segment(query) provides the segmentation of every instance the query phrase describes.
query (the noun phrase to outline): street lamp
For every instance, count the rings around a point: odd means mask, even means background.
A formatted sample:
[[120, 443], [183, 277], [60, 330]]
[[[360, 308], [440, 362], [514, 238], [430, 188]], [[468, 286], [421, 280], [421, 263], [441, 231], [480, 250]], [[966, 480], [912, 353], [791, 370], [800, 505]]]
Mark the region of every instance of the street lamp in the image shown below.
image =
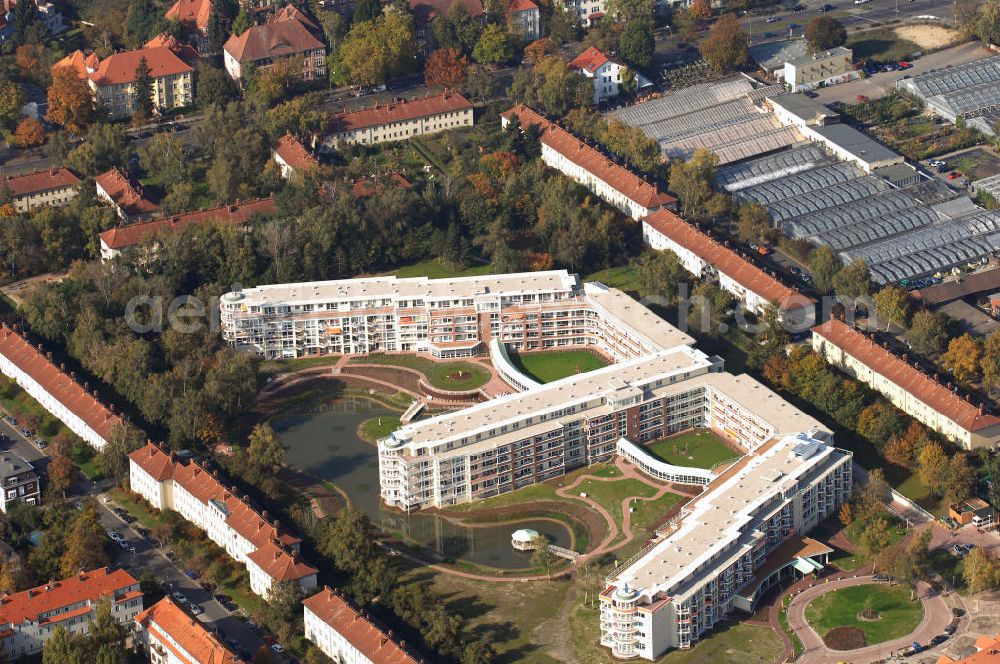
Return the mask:
[[748, 31], [749, 33], [748, 40], [752, 45], [752, 19], [749, 10], [743, 10], [743, 13], [747, 16], [748, 20]]

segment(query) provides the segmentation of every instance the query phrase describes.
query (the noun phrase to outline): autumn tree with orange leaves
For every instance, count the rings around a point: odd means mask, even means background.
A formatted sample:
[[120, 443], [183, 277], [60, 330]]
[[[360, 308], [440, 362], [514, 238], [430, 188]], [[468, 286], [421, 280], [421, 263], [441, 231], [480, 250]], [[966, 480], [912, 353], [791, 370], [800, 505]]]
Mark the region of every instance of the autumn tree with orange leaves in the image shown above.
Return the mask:
[[14, 136], [14, 142], [21, 147], [27, 147], [38, 146], [44, 144], [46, 137], [44, 129], [39, 121], [32, 118], [25, 118], [17, 126]]
[[425, 82], [427, 86], [449, 89], [459, 89], [464, 83], [467, 77], [469, 63], [467, 58], [454, 48], [444, 48], [433, 51], [428, 57], [425, 66]]
[[53, 72], [52, 83], [48, 91], [48, 101], [49, 109], [46, 118], [50, 121], [61, 126], [71, 133], [78, 134], [83, 133], [88, 125], [93, 121], [95, 113], [94, 101], [88, 83], [78, 76], [76, 71], [70, 67], [59, 67]]

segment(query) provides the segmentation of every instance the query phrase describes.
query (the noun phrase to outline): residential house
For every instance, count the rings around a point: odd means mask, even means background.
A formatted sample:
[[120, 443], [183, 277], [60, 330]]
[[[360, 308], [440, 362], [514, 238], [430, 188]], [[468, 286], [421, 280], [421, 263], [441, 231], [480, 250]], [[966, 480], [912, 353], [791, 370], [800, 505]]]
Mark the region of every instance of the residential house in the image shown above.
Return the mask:
[[329, 133], [324, 137], [323, 145], [329, 148], [336, 148], [342, 143], [350, 144], [357, 143], [368, 145], [379, 143], [403, 140], [415, 136], [435, 133], [451, 129], [472, 126], [474, 122], [473, 104], [458, 92], [445, 92], [440, 94], [407, 100], [396, 101], [388, 104], [377, 103], [370, 108], [346, 112], [332, 118]]
[[136, 616], [134, 622], [137, 641], [153, 664], [241, 664], [244, 660], [236, 654], [198, 619], [171, 597], [168, 595]]
[[646, 181], [572, 133], [522, 103], [502, 113], [501, 119], [504, 127], [516, 118], [522, 129], [533, 126], [539, 130], [539, 137], [542, 147], [542, 159], [547, 165], [559, 171], [588, 188], [599, 197], [636, 221], [662, 208], [676, 209], [676, 199], [653, 184]]
[[129, 222], [150, 217], [158, 208], [156, 204], [144, 197], [141, 184], [135, 181], [115, 167], [95, 178], [96, 197], [110, 205], [124, 222]]
[[588, 28], [600, 20], [605, 16], [607, 9], [607, 4], [606, 0], [557, 0], [556, 4], [556, 8], [561, 8], [575, 16], [581, 27]]
[[191, 37], [195, 47], [200, 53], [206, 53], [210, 51], [208, 40], [208, 27], [213, 5], [212, 0], [176, 0], [165, 13], [166, 21], [175, 21], [180, 23], [188, 32]]
[[168, 217], [120, 226], [103, 232], [99, 234], [102, 261], [111, 260], [128, 249], [135, 247], [160, 232], [174, 232], [188, 227], [212, 223], [218, 223], [222, 225], [246, 225], [252, 217], [275, 214], [276, 209], [273, 196], [242, 203], [238, 201], [234, 204], [210, 209], [182, 213]]
[[10, 450], [0, 452], [0, 512], [6, 513], [13, 504], [20, 502], [30, 505], [37, 505], [41, 503], [41, 484], [40, 479], [32, 464]]
[[315, 23], [292, 5], [288, 5], [283, 9], [269, 18], [264, 24], [253, 26], [241, 34], [231, 36], [224, 46], [224, 64], [227, 71], [234, 80], [241, 79], [245, 67], [251, 63], [258, 69], [267, 69], [279, 63], [289, 63], [304, 81], [319, 80], [326, 78], [326, 47], [317, 35], [318, 29]]
[[325, 586], [321, 591], [303, 601], [305, 637], [333, 661], [354, 664], [417, 664], [422, 661], [405, 650], [402, 642], [396, 639], [391, 630], [384, 631], [376, 625], [364, 614], [353, 606], [338, 593]]
[[111, 572], [105, 567], [88, 572], [82, 571], [72, 576], [13, 594], [0, 591], [0, 648], [9, 656], [15, 659], [40, 653], [56, 627], [62, 626], [74, 636], [88, 635], [90, 622], [94, 619], [96, 605], [103, 599], [110, 601], [112, 614], [118, 623], [128, 626], [143, 607], [143, 599], [138, 580], [122, 568]]
[[532, 0], [512, 0], [508, 6], [508, 24], [512, 33], [518, 36], [525, 42], [535, 41], [541, 37], [540, 11], [538, 5]]
[[595, 47], [590, 47], [568, 63], [569, 67], [592, 79], [594, 84], [594, 104], [600, 104], [608, 99], [618, 96], [621, 90], [625, 73], [628, 69], [634, 78], [635, 89], [651, 86], [651, 82], [638, 71], [630, 70], [622, 61], [608, 56]]
[[278, 165], [284, 178], [289, 179], [296, 174], [300, 176], [319, 166], [319, 162], [300, 141], [287, 131], [272, 149], [272, 158]]
[[145, 447], [130, 453], [130, 488], [157, 509], [172, 509], [185, 519], [200, 528], [234, 560], [248, 568], [251, 591], [266, 599], [276, 583], [297, 582], [306, 592], [317, 586], [317, 570], [303, 561], [299, 553], [300, 540], [282, 529], [277, 520], [270, 521], [266, 511], [259, 513], [249, 505], [247, 496], [240, 497], [237, 488], [224, 486], [216, 473], [208, 470], [193, 460], [181, 460], [150, 442]]
[[81, 179], [72, 171], [65, 167], [58, 167], [43, 171], [38, 171], [27, 174], [5, 177], [2, 184], [16, 211], [23, 212], [35, 207], [46, 205], [60, 206], [66, 204], [76, 197]]

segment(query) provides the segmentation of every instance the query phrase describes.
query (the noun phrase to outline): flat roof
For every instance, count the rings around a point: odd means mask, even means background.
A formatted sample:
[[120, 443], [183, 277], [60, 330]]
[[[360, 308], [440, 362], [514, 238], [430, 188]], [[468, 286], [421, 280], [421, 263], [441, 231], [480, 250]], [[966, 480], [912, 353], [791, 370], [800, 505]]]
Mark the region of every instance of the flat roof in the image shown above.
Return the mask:
[[793, 93], [768, 97], [768, 102], [774, 106], [778, 106], [804, 120], [810, 120], [821, 117], [838, 122], [840, 118], [839, 113], [801, 93]]
[[660, 348], [666, 348], [682, 345], [690, 345], [694, 343], [694, 338], [664, 320], [642, 304], [620, 290], [608, 287], [597, 282], [584, 283], [585, 293], [590, 302], [605, 310], [610, 316], [620, 321], [635, 333], [641, 335]]
[[840, 123], [815, 127], [814, 131], [822, 136], [827, 140], [867, 163], [894, 160], [902, 161], [903, 157], [862, 132], [847, 125]]
[[852, 57], [852, 50], [842, 46], [839, 46], [828, 50], [816, 53], [806, 53], [789, 58], [787, 62], [795, 66], [800, 66], [814, 62], [839, 57]]
[[800, 39], [771, 42], [750, 47], [749, 54], [762, 68], [772, 71], [783, 67], [785, 62], [793, 59], [800, 58], [809, 53], [805, 38]]
[[[695, 587], [689, 578], [693, 570], [732, 546], [726, 554], [726, 561], [749, 549], [758, 539], [754, 533], [759, 518], [751, 514], [786, 489], [795, 487], [800, 479], [816, 469], [828, 467], [849, 454], [818, 441], [813, 455], [803, 458], [792, 453], [795, 447], [811, 440], [804, 434], [773, 439], [744, 458], [745, 462], [733, 474], [725, 473], [713, 482], [694, 504], [691, 513], [682, 520], [678, 529], [617, 575], [615, 581], [626, 583], [631, 587], [644, 590], [650, 597], [661, 592], [675, 599], [681, 599]], [[721, 573], [727, 565], [724, 559], [706, 574]]]

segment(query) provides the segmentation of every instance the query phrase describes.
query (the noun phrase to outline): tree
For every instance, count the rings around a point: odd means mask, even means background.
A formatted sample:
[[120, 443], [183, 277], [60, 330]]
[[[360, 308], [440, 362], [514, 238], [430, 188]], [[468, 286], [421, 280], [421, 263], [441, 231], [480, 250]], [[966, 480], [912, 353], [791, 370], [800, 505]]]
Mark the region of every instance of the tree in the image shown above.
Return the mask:
[[941, 496], [946, 489], [949, 478], [949, 460], [941, 446], [936, 442], [930, 441], [918, 452], [918, 473], [921, 480], [935, 495]]
[[461, 88], [466, 79], [468, 71], [468, 59], [456, 48], [445, 48], [433, 51], [428, 57], [425, 63], [425, 84], [429, 87], [438, 87], [446, 89], [457, 90]]
[[863, 259], [858, 259], [840, 269], [832, 280], [833, 288], [838, 298], [843, 302], [855, 305], [863, 298], [869, 295], [873, 287], [869, 269]]
[[810, 252], [807, 264], [816, 289], [821, 292], [828, 292], [833, 289], [833, 278], [841, 268], [840, 260], [829, 245], [824, 244], [817, 247]]
[[71, 133], [78, 134], [83, 132], [94, 119], [95, 109], [92, 93], [86, 81], [79, 77], [72, 67], [57, 67], [53, 73], [52, 82], [48, 90], [48, 110], [46, 118], [50, 121], [61, 126]]
[[453, 3], [447, 13], [436, 18], [431, 24], [434, 44], [439, 48], [453, 48], [459, 50], [463, 55], [470, 56], [482, 30], [477, 21], [471, 17], [464, 3]]
[[687, 277], [687, 272], [674, 252], [667, 250], [662, 251], [646, 250], [637, 261], [636, 267], [644, 296], [665, 298], [667, 302], [674, 302], [678, 298], [679, 286]]
[[32, 579], [30, 570], [19, 555], [15, 555], [0, 565], [0, 593], [5, 592], [13, 594], [27, 589], [32, 586]]
[[159, 9], [152, 0], [129, 0], [124, 29], [127, 43], [134, 48], [138, 48], [157, 34], [161, 33], [165, 23]]
[[550, 569], [553, 562], [553, 555], [549, 547], [549, 540], [543, 535], [539, 534], [531, 543], [532, 548], [531, 565], [544, 570], [548, 577], [550, 574]]
[[569, 11], [563, 9], [558, 5], [553, 8], [551, 17], [549, 21], [549, 34], [552, 40], [561, 45], [577, 40], [580, 30], [579, 22], [575, 11]]
[[951, 504], [970, 498], [975, 490], [976, 474], [969, 464], [967, 455], [963, 452], [956, 452], [950, 460], [948, 470], [949, 479], [945, 493], [946, 501]]
[[993, 334], [987, 337], [983, 345], [980, 361], [980, 369], [982, 376], [984, 385], [990, 394], [1000, 382], [1000, 335]]
[[556, 56], [559, 52], [559, 47], [553, 39], [549, 38], [542, 38], [528, 44], [524, 49], [524, 62], [529, 65], [534, 65], [538, 62], [547, 57]]
[[417, 47], [413, 34], [412, 17], [392, 12], [372, 20], [354, 24], [341, 45], [340, 56], [349, 78], [353, 83], [361, 85], [376, 85], [385, 81], [389, 76], [404, 74], [410, 71], [415, 62]]
[[142, 447], [143, 440], [139, 432], [133, 428], [123, 425], [116, 425], [112, 432], [111, 437], [99, 453], [98, 460], [98, 465], [105, 477], [120, 483], [124, 483], [128, 476], [129, 470], [128, 454]]
[[377, 0], [357, 0], [352, 17], [352, 23], [356, 25], [363, 22], [372, 21], [383, 15], [381, 3]]
[[54, 456], [47, 469], [48, 481], [49, 490], [60, 493], [64, 498], [66, 492], [73, 484], [75, 477], [75, 467], [70, 459], [67, 456], [61, 455]]
[[985, 547], [976, 547], [965, 556], [962, 574], [969, 592], [973, 594], [995, 587], [997, 578], [997, 563]]
[[249, 436], [248, 454], [249, 460], [259, 468], [263, 473], [270, 474], [277, 473], [284, 464], [284, 448], [274, 431], [268, 423], [255, 425]]
[[218, 53], [222, 50], [224, 45], [231, 33], [228, 20], [222, 13], [217, 3], [212, 3], [207, 24], [206, 35], [209, 47], [211, 53]]
[[67, 577], [77, 573], [81, 570], [92, 570], [109, 564], [110, 558], [104, 548], [106, 537], [104, 529], [100, 523], [96, 503], [88, 502], [79, 513], [65, 541], [66, 548], [60, 561], [61, 575]]
[[669, 174], [669, 189], [678, 196], [683, 206], [684, 211], [688, 216], [697, 217], [704, 215], [708, 209], [708, 203], [713, 195], [712, 183], [715, 177], [715, 172], [718, 161], [718, 157], [704, 148], [697, 148], [689, 160], [685, 162], [675, 161], [671, 166]]
[[699, 29], [699, 21], [688, 8], [681, 7], [673, 11], [673, 23], [676, 33], [683, 39], [687, 41], [693, 41], [697, 37]]
[[145, 597], [147, 602], [153, 595], [158, 595], [161, 591], [160, 586], [155, 574], [149, 569], [145, 569], [140, 576], [140, 591]]
[[974, 26], [975, 34], [983, 43], [994, 44], [1000, 43], [1000, 3], [996, 2], [988, 2], [979, 7], [978, 17]]
[[13, 6], [13, 39], [14, 43], [19, 45], [29, 43], [29, 38], [36, 33], [35, 29], [41, 22], [38, 14], [37, 5], [33, 2], [28, 1]]
[[620, 57], [631, 67], [641, 70], [647, 69], [652, 63], [655, 47], [653, 31], [653, 24], [651, 19], [628, 21], [618, 40], [618, 49]]
[[894, 435], [902, 434], [903, 421], [896, 409], [884, 402], [878, 401], [864, 408], [859, 414], [857, 420], [857, 433], [875, 444], [881, 451]]
[[957, 380], [962, 381], [972, 380], [976, 376], [979, 369], [981, 352], [979, 342], [967, 332], [960, 337], [951, 339], [946, 352], [941, 357], [943, 365], [952, 372]]
[[20, 109], [24, 104], [26, 100], [24, 93], [21, 88], [21, 86], [6, 78], [0, 78], [0, 129], [7, 131], [13, 130], [21, 117]]
[[627, 24], [635, 21], [652, 20], [655, 4], [654, 0], [610, 0], [607, 6], [608, 14], [614, 17], [618, 22]]
[[920, 310], [912, 317], [908, 338], [910, 345], [919, 352], [926, 355], [943, 352], [949, 337], [948, 322], [947, 317], [940, 313], [935, 313], [928, 310]]
[[810, 20], [805, 29], [804, 34], [808, 48], [812, 53], [828, 50], [838, 46], [842, 46], [846, 41], [847, 36], [845, 27], [837, 20], [829, 16], [821, 15]]
[[203, 60], [198, 63], [195, 81], [195, 100], [199, 109], [203, 110], [213, 104], [223, 105], [231, 101], [235, 101], [239, 96], [239, 87], [224, 70], [211, 66], [207, 61]]
[[509, 93], [512, 98], [533, 107], [538, 108], [551, 116], [562, 117], [572, 110], [593, 103], [593, 86], [591, 81], [576, 71], [569, 68], [561, 57], [548, 57], [539, 61], [531, 69], [521, 68], [516, 72]]
[[700, 20], [704, 20], [711, 17], [711, 6], [709, 0], [693, 0], [689, 9], [691, 16]]
[[873, 518], [865, 525], [858, 538], [858, 544], [865, 555], [871, 558], [875, 558], [892, 543], [892, 535], [886, 520], [882, 518]]
[[693, 289], [690, 303], [689, 322], [701, 332], [715, 336], [723, 332], [723, 322], [726, 312], [733, 302], [732, 296], [710, 281], [701, 281]]
[[124, 659], [126, 638], [129, 630], [126, 626], [118, 622], [112, 610], [110, 599], [106, 597], [99, 600], [94, 611], [94, 616], [88, 623], [87, 645], [90, 652], [98, 654], [97, 660], [115, 663], [120, 662]]
[[720, 17], [710, 28], [708, 34], [699, 47], [702, 57], [715, 69], [720, 72], [725, 72], [739, 69], [749, 61], [747, 38], [734, 13], [727, 13]]
[[42, 656], [42, 664], [83, 664], [85, 660], [83, 651], [63, 625], [57, 625], [43, 647]]
[[254, 21], [251, 7], [241, 4], [240, 9], [231, 26], [231, 33], [236, 36], [240, 36], [254, 25]]
[[156, 176], [164, 187], [169, 189], [187, 179], [188, 171], [187, 158], [182, 141], [173, 134], [160, 131], [147, 141], [139, 150], [139, 163], [147, 174]]
[[497, 64], [508, 61], [513, 56], [513, 47], [509, 34], [504, 27], [498, 24], [489, 24], [483, 31], [473, 50], [472, 55], [475, 61], [482, 64]]
[[740, 240], [757, 242], [767, 239], [772, 233], [770, 212], [758, 203], [745, 203], [739, 206], [737, 225]]
[[623, 158], [634, 167], [643, 172], [657, 174], [661, 171], [662, 159], [659, 144], [654, 140], [648, 137], [641, 129], [627, 125], [616, 118], [612, 118], [606, 125], [603, 131], [598, 131], [598, 138], [608, 150]]
[[42, 145], [45, 141], [45, 131], [41, 124], [33, 118], [24, 118], [18, 125], [14, 137], [14, 142], [21, 147], [29, 147]]
[[888, 332], [890, 322], [895, 323], [899, 326], [905, 328], [910, 306], [910, 301], [908, 293], [900, 287], [893, 284], [883, 288], [874, 295], [875, 312], [886, 321], [886, 328]]

